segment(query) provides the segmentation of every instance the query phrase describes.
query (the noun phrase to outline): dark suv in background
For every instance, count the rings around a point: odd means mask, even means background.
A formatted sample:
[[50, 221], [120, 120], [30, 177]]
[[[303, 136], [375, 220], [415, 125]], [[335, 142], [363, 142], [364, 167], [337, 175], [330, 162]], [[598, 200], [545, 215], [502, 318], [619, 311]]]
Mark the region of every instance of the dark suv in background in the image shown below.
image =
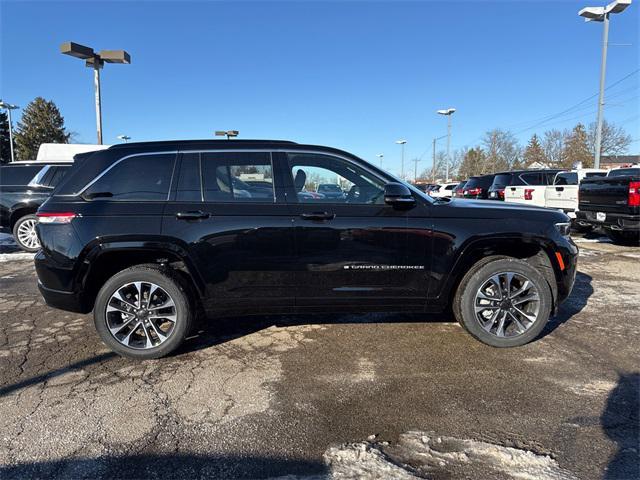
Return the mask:
[[463, 190], [463, 197], [473, 199], [482, 199], [484, 200], [489, 198], [489, 189], [493, 182], [495, 175], [493, 174], [487, 174], [489, 175], [476, 176], [469, 178], [466, 183]]
[[[120, 354], [139, 359], [156, 358], [170, 353], [182, 343], [198, 310], [213, 315], [286, 313], [390, 311], [441, 312], [450, 308], [466, 330], [482, 342], [499, 347], [519, 346], [537, 337], [560, 302], [571, 292], [576, 272], [577, 249], [569, 237], [569, 218], [557, 211], [454, 199], [433, 199], [382, 170], [346, 152], [337, 149], [279, 141], [210, 141], [206, 140], [123, 144], [83, 157], [39, 210], [37, 232], [43, 247], [35, 257], [40, 291], [49, 305], [71, 311], [94, 313], [95, 327], [106, 344]], [[299, 195], [310, 181], [341, 186], [344, 197]], [[244, 187], [255, 181], [261, 182], [259, 191]]]
[[16, 162], [0, 166], [0, 231], [13, 234], [15, 240], [19, 247], [28, 252], [36, 252], [39, 247], [35, 229], [37, 222], [35, 214], [38, 208], [49, 196], [55, 187], [61, 180], [72, 164], [67, 162], [48, 163], [40, 162]]

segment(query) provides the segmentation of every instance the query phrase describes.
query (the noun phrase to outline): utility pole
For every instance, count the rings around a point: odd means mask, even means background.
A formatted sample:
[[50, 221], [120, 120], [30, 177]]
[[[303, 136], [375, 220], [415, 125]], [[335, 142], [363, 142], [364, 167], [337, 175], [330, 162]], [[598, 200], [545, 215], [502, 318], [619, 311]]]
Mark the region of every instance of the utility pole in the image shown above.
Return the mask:
[[0, 100], [0, 108], [6, 109], [8, 114], [9, 137], [10, 145], [10, 154], [11, 162], [15, 162], [14, 152], [14, 148], [12, 128], [12, 119], [11, 110], [20, 108], [16, 105], [10, 104]]
[[417, 180], [417, 163], [421, 161], [419, 158], [415, 158], [413, 159], [414, 165], [414, 184]]

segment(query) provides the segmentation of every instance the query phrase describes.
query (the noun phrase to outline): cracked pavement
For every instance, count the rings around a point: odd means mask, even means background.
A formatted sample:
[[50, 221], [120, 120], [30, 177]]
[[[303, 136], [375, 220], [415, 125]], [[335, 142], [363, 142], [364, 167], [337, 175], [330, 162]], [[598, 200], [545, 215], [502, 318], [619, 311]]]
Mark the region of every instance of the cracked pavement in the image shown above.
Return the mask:
[[[573, 293], [538, 341], [517, 349], [494, 349], [478, 343], [445, 316], [375, 314], [359, 315], [320, 315], [210, 319], [177, 354], [164, 359], [139, 363], [119, 357], [101, 345], [90, 317], [47, 308], [38, 294], [32, 262], [10, 246], [0, 245], [0, 478], [255, 478], [324, 475], [332, 471], [325, 453], [333, 446], [355, 442], [389, 442], [390, 448], [409, 431], [422, 431], [520, 449], [553, 458], [562, 469], [578, 478], [638, 478], [638, 392], [640, 388], [640, 337], [638, 279], [640, 272], [640, 248], [614, 246], [596, 234], [575, 238], [581, 249], [578, 279]], [[452, 478], [446, 466], [429, 472], [429, 478]], [[513, 478], [504, 473], [484, 473], [482, 478]]]

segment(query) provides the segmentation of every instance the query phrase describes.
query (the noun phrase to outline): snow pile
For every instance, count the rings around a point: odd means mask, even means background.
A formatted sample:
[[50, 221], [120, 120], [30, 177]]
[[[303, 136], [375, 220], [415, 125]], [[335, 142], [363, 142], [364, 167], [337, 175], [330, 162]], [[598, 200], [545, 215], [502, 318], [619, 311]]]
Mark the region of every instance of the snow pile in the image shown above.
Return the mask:
[[[12, 261], [23, 260], [31, 260], [35, 257], [33, 253], [26, 253], [21, 251], [15, 242], [12, 236], [8, 234], [0, 233], [0, 263]], [[10, 252], [17, 252], [15, 253], [8, 253]]]
[[441, 477], [454, 478], [511, 479], [518, 480], [576, 480], [575, 476], [559, 467], [556, 461], [549, 456], [537, 454], [529, 451], [472, 440], [437, 436], [432, 432], [410, 431], [400, 436], [396, 444], [369, 442], [355, 443], [329, 448], [324, 455], [325, 462], [329, 468], [329, 478], [338, 479], [376, 479], [383, 478], [406, 479]]

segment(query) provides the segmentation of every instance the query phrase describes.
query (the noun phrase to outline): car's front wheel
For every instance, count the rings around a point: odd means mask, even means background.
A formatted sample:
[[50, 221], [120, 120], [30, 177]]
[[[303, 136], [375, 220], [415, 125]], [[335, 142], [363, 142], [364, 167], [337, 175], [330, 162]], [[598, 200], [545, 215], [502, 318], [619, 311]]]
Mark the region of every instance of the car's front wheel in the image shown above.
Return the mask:
[[19, 247], [26, 252], [35, 252], [39, 250], [40, 244], [36, 234], [36, 226], [38, 222], [36, 215], [30, 214], [22, 217], [14, 224], [13, 231], [14, 238]]
[[126, 357], [138, 359], [152, 359], [166, 356], [180, 346], [189, 332], [192, 316], [188, 294], [177, 277], [159, 267], [152, 265], [132, 267], [122, 271], [110, 278], [100, 290], [97, 296], [94, 309], [94, 318], [95, 326], [102, 340], [115, 352]]
[[500, 258], [485, 263], [479, 268], [470, 270], [461, 283], [456, 293], [454, 308], [458, 320], [469, 333], [483, 343], [496, 347], [513, 347], [523, 345], [535, 339], [542, 331], [549, 319], [553, 302], [551, 290], [544, 276], [536, 269], [525, 261], [513, 258]]

